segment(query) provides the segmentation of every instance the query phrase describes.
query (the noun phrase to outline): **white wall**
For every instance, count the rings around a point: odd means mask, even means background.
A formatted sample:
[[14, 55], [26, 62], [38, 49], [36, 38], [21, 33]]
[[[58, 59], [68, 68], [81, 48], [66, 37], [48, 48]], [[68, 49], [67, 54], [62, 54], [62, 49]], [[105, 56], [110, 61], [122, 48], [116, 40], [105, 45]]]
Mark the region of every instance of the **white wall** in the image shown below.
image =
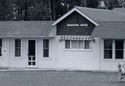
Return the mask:
[[[121, 63], [125, 63], [125, 56], [124, 54], [124, 59], [119, 60], [117, 59], [104, 59], [104, 42], [102, 38], [100, 41], [100, 52], [101, 50], [100, 55], [100, 59], [101, 57], [100, 62], [100, 69], [106, 71], [118, 71], [118, 64]], [[124, 43], [124, 48], [125, 46], [125, 41]], [[124, 50], [124, 52], [125, 52], [125, 51]]]
[[[56, 38], [52, 39], [50, 39], [50, 57], [48, 58], [43, 58], [42, 55], [42, 50], [41, 50], [39, 49], [39, 61], [38, 59], [39, 63], [39, 67], [42, 68], [47, 68], [62, 69], [71, 69], [75, 70], [73, 69], [78, 70], [99, 70], [99, 39], [97, 38], [96, 37], [95, 42], [90, 43], [92, 44], [91, 46], [91, 50], [65, 50], [65, 41], [61, 41], [59, 40], [60, 38], [58, 35]], [[41, 49], [43, 48], [42, 47], [40, 43], [43, 41], [41, 40], [39, 40], [39, 46], [41, 46]], [[40, 54], [40, 50], [41, 52]]]
[[[28, 62], [27, 61], [28, 58], [27, 58], [27, 45], [28, 45], [27, 40], [26, 38], [19, 38], [19, 39], [21, 39], [21, 45], [22, 47], [21, 47], [21, 57], [15, 57], [15, 40], [16, 38], [10, 38], [10, 41], [9, 41], [10, 43], [9, 43], [10, 48], [9, 49], [10, 49], [10, 53], [9, 53], [10, 54], [10, 63], [9, 64], [10, 64], [10, 67], [27, 67], [27, 64]], [[18, 38], [17, 39], [18, 39]]]
[[9, 65], [9, 39], [7, 38], [1, 38], [2, 40], [2, 56], [0, 56], [0, 67], [8, 67]]
[[28, 55], [27, 57], [28, 53], [28, 39], [30, 38], [18, 38], [21, 39], [21, 47], [22, 45], [21, 50], [21, 57], [15, 57], [15, 39], [19, 39], [17, 38], [2, 38], [2, 43], [3, 41], [2, 46], [2, 54], [3, 54], [0, 58], [0, 67], [15, 67], [24, 68], [28, 67]]
[[44, 58], [43, 55], [43, 38], [21, 38], [22, 42], [22, 50], [21, 57], [15, 57], [14, 54], [14, 42], [15, 38], [2, 38], [3, 40], [2, 57], [0, 57], [0, 67], [14, 67], [25, 68], [29, 67], [28, 64], [28, 55], [27, 57], [28, 51], [28, 41], [29, 39], [34, 40], [36, 40], [36, 61], [37, 65], [35, 67], [39, 68], [52, 69], [57, 69], [59, 70], [64, 69], [81, 70], [110, 70], [116, 71], [117, 69], [117, 64], [120, 62], [124, 62], [124, 60], [104, 60], [103, 57], [103, 40], [98, 39], [100, 38], [95, 38], [95, 42], [92, 41], [91, 44], [91, 50], [66, 50], [65, 47], [65, 41], [60, 41], [60, 36], [55, 37], [57, 38], [50, 38], [50, 43], [49, 56], [51, 57], [47, 58]]

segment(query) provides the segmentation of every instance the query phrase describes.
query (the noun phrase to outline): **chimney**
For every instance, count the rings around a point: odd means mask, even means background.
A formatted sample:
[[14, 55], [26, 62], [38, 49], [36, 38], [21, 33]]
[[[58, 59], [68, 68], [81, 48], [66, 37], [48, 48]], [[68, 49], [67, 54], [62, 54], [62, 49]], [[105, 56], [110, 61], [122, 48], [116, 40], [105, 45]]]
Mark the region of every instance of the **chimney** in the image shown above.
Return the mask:
[[98, 8], [101, 9], [106, 9], [106, 6], [104, 1], [102, 0], [100, 0], [99, 3]]

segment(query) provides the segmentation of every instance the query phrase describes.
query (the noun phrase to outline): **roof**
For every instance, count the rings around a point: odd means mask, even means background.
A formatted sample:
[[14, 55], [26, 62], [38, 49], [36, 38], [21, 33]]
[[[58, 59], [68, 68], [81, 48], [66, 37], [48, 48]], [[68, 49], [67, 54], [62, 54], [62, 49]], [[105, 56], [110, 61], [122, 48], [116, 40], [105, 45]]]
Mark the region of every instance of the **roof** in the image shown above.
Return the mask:
[[82, 15], [84, 17], [97, 26], [99, 26], [99, 22], [116, 22], [121, 21], [119, 22], [124, 21], [125, 21], [125, 15], [124, 14], [113, 10], [101, 9], [90, 8], [86, 7], [81, 7], [77, 6], [65, 14], [52, 24], [55, 25], [57, 24], [68, 16], [75, 11]]
[[96, 27], [95, 28], [92, 34], [92, 36], [96, 37], [105, 38], [125, 38], [125, 16], [123, 12], [124, 9], [125, 11], [125, 9], [122, 8], [122, 10], [121, 8], [122, 12], [120, 11], [113, 10], [99, 9], [89, 8], [81, 7], [77, 7], [80, 11], [84, 13], [89, 17], [95, 21], [99, 23], [100, 26]]
[[121, 14], [122, 13], [113, 10], [101, 9], [90, 8], [84, 7], [77, 7], [77, 9], [78, 9], [83, 13], [85, 14], [92, 19], [99, 23], [100, 22], [120, 22], [118, 21], [122, 22], [120, 21], [125, 21], [125, 15]]
[[53, 27], [54, 29], [55, 27], [51, 25], [53, 22], [54, 21], [0, 21], [0, 37], [49, 37]]
[[63, 16], [56, 21], [55, 22], [53, 21], [0, 21], [0, 37], [54, 37], [55, 35], [54, 29], [56, 29], [56, 26], [51, 26], [58, 23], [61, 21], [73, 12], [76, 11], [81, 15], [88, 19], [91, 22], [96, 25], [96, 26], [92, 34], [92, 36], [96, 37], [107, 38], [125, 38], [125, 15], [123, 15], [123, 13], [118, 12], [115, 10], [113, 10], [97, 9], [82, 7], [76, 7], [74, 8]]
[[124, 13], [125, 16], [125, 8], [115, 8], [112, 10], [122, 13]]
[[117, 38], [122, 39], [123, 38], [124, 40], [125, 36], [125, 22], [104, 22], [100, 23], [102, 25], [99, 27], [95, 27], [95, 29], [92, 34], [92, 36], [96, 37], [105, 38]]
[[52, 25], [56, 25], [57, 24], [61, 21], [67, 17], [72, 13], [75, 11], [79, 13], [81, 15], [87, 19], [96, 26], [99, 26], [99, 24], [93, 20], [93, 19], [89, 17], [81, 11], [76, 7], [72, 9], [61, 17], [55, 21]]

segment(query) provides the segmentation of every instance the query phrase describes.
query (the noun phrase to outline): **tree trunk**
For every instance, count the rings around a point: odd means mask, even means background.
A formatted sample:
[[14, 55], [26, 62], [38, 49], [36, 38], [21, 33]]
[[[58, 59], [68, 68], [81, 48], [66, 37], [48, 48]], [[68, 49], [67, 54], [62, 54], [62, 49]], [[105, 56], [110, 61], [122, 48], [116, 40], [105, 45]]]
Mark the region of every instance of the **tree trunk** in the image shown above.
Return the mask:
[[24, 17], [24, 21], [28, 20], [28, 2], [29, 1], [25, 0], [25, 8], [24, 6], [25, 10]]
[[50, 20], [52, 20], [52, 13], [51, 6], [52, 0], [47, 0], [49, 7], [48, 5], [49, 8]]

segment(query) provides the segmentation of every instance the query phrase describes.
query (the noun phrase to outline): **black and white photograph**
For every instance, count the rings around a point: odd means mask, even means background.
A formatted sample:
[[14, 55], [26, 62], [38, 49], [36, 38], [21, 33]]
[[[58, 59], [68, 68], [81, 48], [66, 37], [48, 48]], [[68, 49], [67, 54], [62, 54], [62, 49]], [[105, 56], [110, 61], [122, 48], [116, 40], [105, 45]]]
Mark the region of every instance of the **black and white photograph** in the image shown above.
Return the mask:
[[125, 0], [0, 0], [0, 86], [125, 86]]

